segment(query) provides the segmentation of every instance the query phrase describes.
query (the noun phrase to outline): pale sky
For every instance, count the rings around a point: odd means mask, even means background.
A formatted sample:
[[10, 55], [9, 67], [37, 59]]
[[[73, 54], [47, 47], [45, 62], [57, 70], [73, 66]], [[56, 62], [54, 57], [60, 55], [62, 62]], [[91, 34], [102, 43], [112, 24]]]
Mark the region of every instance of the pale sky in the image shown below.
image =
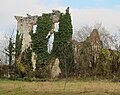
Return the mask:
[[87, 25], [93, 26], [96, 22], [102, 22], [102, 24], [110, 33], [114, 33], [118, 31], [119, 28], [120, 30], [120, 0], [0, 0], [0, 39], [1, 41], [4, 37], [3, 36], [4, 33], [11, 32], [14, 30], [12, 29], [16, 30], [16, 21], [14, 17], [15, 15], [18, 16], [26, 16], [27, 12], [28, 13], [32, 15], [41, 15], [42, 13], [51, 12], [52, 12], [52, 9], [57, 9], [61, 11], [61, 12], [65, 12], [65, 10], [69, 5], [72, 18], [73, 29], [80, 29], [82, 26]]

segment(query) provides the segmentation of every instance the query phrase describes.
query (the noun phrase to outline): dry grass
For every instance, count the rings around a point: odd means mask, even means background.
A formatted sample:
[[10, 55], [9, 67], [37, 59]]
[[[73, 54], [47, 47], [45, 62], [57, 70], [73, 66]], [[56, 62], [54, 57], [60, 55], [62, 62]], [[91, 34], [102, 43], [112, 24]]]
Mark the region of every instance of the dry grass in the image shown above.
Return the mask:
[[0, 95], [120, 95], [120, 83], [113, 83], [106, 81], [94, 81], [90, 82], [74, 81], [76, 80], [72, 81], [68, 81], [67, 86], [66, 84], [66, 88], [64, 91], [64, 87], [65, 81], [43, 82], [30, 82], [16, 81], [4, 80], [0, 80]]

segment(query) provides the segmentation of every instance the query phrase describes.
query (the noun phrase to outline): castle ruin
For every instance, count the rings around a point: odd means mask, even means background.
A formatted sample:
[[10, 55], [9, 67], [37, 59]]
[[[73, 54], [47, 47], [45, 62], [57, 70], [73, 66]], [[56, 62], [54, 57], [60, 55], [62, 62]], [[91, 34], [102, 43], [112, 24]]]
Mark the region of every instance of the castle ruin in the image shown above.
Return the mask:
[[[41, 16], [39, 16], [35, 15], [37, 16], [32, 16], [29, 14], [27, 14], [27, 17], [19, 16], [15, 16], [15, 17], [17, 21], [17, 30], [18, 32], [21, 36], [22, 41], [21, 52], [17, 61], [18, 63], [18, 60], [21, 60], [21, 56], [24, 51], [30, 47], [31, 49], [32, 50], [32, 49], [31, 45], [32, 41], [31, 37], [30, 32], [33, 32], [33, 29], [34, 25], [37, 25], [37, 22], [38, 18], [42, 18], [42, 17], [44, 14]], [[52, 26], [50, 31], [49, 29], [47, 36], [46, 34], [46, 39], [49, 39], [54, 32], [55, 30], [54, 31], [55, 26], [56, 25], [54, 24], [59, 22], [59, 18], [60, 14], [61, 14], [59, 10], [52, 10], [52, 13], [48, 13], [51, 15], [50, 18], [51, 20], [52, 18]], [[33, 71], [35, 71], [36, 67], [36, 60], [37, 56], [34, 51], [33, 53], [32, 51], [32, 55], [31, 59], [33, 68]], [[59, 73], [57, 70], [58, 73], [54, 73], [56, 74], [51, 76], [58, 76], [59, 74], [60, 73], [61, 73], [59, 66], [59, 61], [58, 57], [56, 60], [58, 60], [57, 64], [55, 60], [55, 64], [54, 62], [55, 66], [52, 67], [56, 67], [59, 69]], [[50, 51], [49, 47], [50, 49], [49, 44], [48, 42], [48, 51], [50, 54], [51, 50]], [[20, 62], [19, 64], [21, 64]]]
[[75, 64], [76, 72], [79, 76], [80, 73], [80, 75], [85, 74], [88, 72], [91, 73], [89, 72], [92, 71], [87, 68], [93, 69], [95, 68], [98, 62], [99, 56], [99, 54], [101, 50], [103, 47], [102, 47], [103, 45], [101, 39], [100, 41], [100, 37], [97, 29], [93, 29], [93, 30], [90, 35], [85, 41], [81, 42], [73, 41], [74, 47], [74, 60]]

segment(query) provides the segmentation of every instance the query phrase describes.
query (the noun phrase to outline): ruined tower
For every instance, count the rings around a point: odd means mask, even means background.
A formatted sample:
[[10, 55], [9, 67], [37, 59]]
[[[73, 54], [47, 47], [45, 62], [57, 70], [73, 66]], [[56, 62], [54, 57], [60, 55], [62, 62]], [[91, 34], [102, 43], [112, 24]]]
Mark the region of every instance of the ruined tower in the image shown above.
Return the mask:
[[98, 60], [100, 51], [101, 51], [103, 45], [102, 44], [102, 40], [101, 42], [100, 37], [97, 29], [93, 29], [93, 30], [90, 35], [85, 41], [81, 42], [73, 41], [74, 47], [74, 58], [76, 70], [76, 72], [79, 76], [79, 74], [84, 76], [86, 73], [86, 72], [90, 73], [92, 68], [92, 70], [96, 67]]
[[[27, 15], [26, 17], [20, 16], [15, 16], [15, 18], [17, 21], [17, 29], [19, 36], [20, 34], [20, 39], [22, 39], [21, 52], [16, 59], [16, 63], [19, 67], [18, 68], [22, 69], [23, 73], [24, 71], [25, 70], [27, 66], [23, 66], [26, 65], [27, 64], [23, 62], [22, 59], [22, 58], [26, 59], [26, 53], [25, 53], [28, 48], [32, 51], [32, 54], [31, 59], [33, 71], [37, 70], [36, 69], [36, 61], [37, 55], [34, 51], [33, 53], [32, 44], [32, 39], [30, 33], [31, 31], [33, 34], [33, 29], [34, 25], [37, 25], [38, 18], [42, 18], [44, 16], [44, 12], [42, 15], [43, 16], [39, 16], [35, 15], [37, 16], [32, 16], [28, 14]], [[60, 14], [61, 14], [59, 10], [52, 10], [52, 13], [46, 13], [51, 16], [50, 17], [49, 19], [52, 19], [52, 23], [51, 27], [52, 26], [50, 30], [48, 31], [48, 35], [46, 35], [46, 39], [49, 39], [52, 34], [54, 33], [55, 23], [58, 23], [59, 22], [59, 18]], [[49, 48], [49, 42], [48, 44], [48, 50]], [[50, 51], [49, 49], [48, 52]], [[21, 63], [22, 61], [23, 63]], [[21, 64], [25, 64], [23, 65]]]
[[95, 64], [97, 60], [97, 58], [99, 55], [100, 50], [101, 50], [103, 45], [102, 44], [102, 40], [101, 42], [100, 37], [97, 29], [93, 29], [93, 30], [90, 35], [89, 39], [91, 46], [92, 55], [94, 55], [94, 59], [93, 57], [94, 61]]

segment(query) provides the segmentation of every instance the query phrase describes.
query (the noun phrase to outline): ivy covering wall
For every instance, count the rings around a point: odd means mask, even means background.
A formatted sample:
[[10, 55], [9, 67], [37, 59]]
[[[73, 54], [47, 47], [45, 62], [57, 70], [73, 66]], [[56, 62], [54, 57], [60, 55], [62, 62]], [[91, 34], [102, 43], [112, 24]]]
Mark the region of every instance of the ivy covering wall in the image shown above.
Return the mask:
[[39, 17], [37, 23], [37, 28], [36, 33], [31, 33], [32, 41], [32, 46], [33, 52], [35, 52], [37, 56], [36, 63], [36, 76], [39, 77], [43, 78], [44, 77], [48, 77], [50, 72], [49, 70], [50, 56], [47, 49], [48, 39], [46, 37], [49, 31], [51, 30], [52, 26], [52, 22], [51, 15], [49, 14], [43, 14], [42, 17]]
[[74, 59], [73, 55], [72, 40], [72, 35], [73, 29], [72, 31], [71, 17], [69, 13], [64, 13], [66, 14], [61, 14], [59, 20], [59, 32], [55, 33], [54, 41], [53, 50], [53, 52], [52, 50], [54, 56], [59, 58], [60, 62], [60, 66], [62, 73], [63, 76], [67, 75], [66, 76], [71, 74], [73, 71], [74, 66], [73, 65], [74, 61], [73, 63], [73, 57]]
[[[69, 12], [66, 12], [64, 15], [62, 12], [59, 18], [59, 31], [54, 33], [54, 38], [53, 49], [50, 55], [48, 52], [48, 46], [47, 46], [49, 38], [48, 40], [46, 37], [48, 33], [51, 29], [53, 24], [53, 20], [51, 16], [51, 14], [44, 14], [40, 17], [38, 18], [37, 23], [37, 29], [35, 33], [31, 32], [30, 33], [32, 41], [31, 45], [32, 46], [28, 48], [23, 52], [21, 54], [22, 44], [22, 36], [17, 30], [16, 40], [16, 44], [15, 53], [16, 51], [15, 58], [16, 72], [18, 73], [20, 77], [33, 77], [33, 76], [41, 78], [45, 78], [50, 77], [51, 68], [50, 67], [50, 63], [53, 62], [54, 64], [54, 60], [57, 58], [59, 59], [60, 63], [59, 63], [62, 74], [61, 73], [62, 77], [66, 77], [75, 75], [78, 77], [86, 78], [87, 77], [102, 77], [109, 78], [120, 77], [120, 53], [119, 51], [111, 50], [104, 50], [102, 48], [98, 55], [100, 56], [95, 59], [97, 60], [95, 64], [93, 64], [94, 58], [93, 60], [94, 55], [91, 51], [91, 47], [92, 47], [89, 41], [87, 40], [80, 46], [78, 50], [77, 57], [79, 57], [77, 63], [74, 63], [74, 51], [72, 41], [72, 35], [73, 31], [72, 26], [71, 16]], [[32, 70], [32, 61], [31, 63], [32, 52], [35, 52], [36, 56], [36, 67], [35, 76], [34, 73]]]

